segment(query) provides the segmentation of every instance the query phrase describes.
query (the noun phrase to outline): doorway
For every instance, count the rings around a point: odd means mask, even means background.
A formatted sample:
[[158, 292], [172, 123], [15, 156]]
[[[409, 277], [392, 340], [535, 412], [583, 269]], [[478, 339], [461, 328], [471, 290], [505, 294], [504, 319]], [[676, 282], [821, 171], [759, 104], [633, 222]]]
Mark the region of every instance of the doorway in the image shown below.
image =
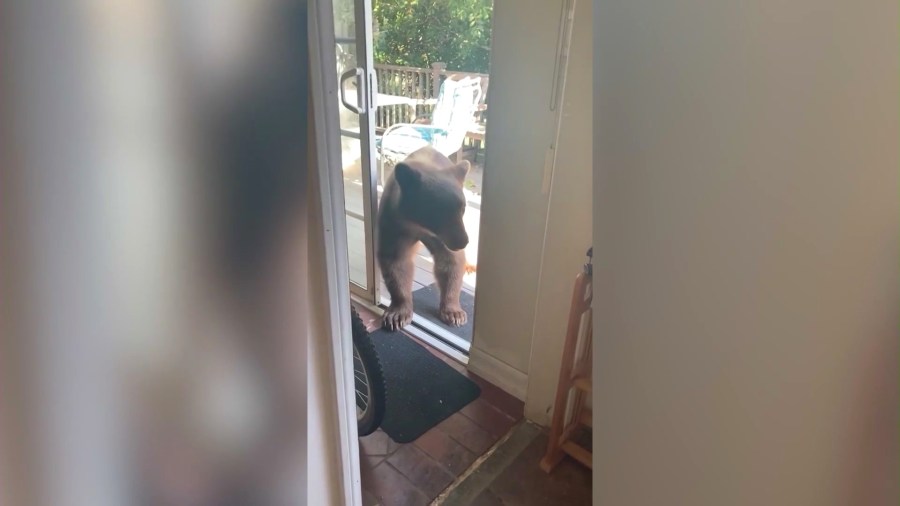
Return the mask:
[[[416, 36], [404, 23], [415, 22], [416, 13], [407, 13], [407, 18], [397, 18], [390, 0], [334, 0], [335, 59], [339, 90], [334, 100], [339, 101], [341, 152], [351, 290], [355, 298], [377, 312], [390, 304], [390, 296], [385, 288], [375, 260], [376, 217], [380, 196], [395, 164], [412, 150], [394, 149], [391, 142], [399, 128], [427, 124], [446, 103], [442, 90], [457, 83], [466, 83], [473, 91], [464, 103], [456, 102], [453, 108], [467, 107], [468, 122], [453, 124], [453, 138], [444, 147], [431, 143], [454, 161], [468, 160], [472, 167], [462, 187], [467, 203], [464, 220], [470, 240], [465, 250], [467, 265], [460, 300], [468, 315], [468, 322], [459, 328], [446, 325], [439, 318], [439, 292], [433, 275], [434, 263], [428, 250], [421, 246], [416, 256], [413, 288], [414, 314], [412, 323], [405, 330], [464, 361], [473, 339], [481, 199], [481, 175], [484, 169], [485, 128], [489, 77], [487, 66], [490, 36], [490, 0], [472, 5], [488, 7], [487, 11], [475, 13], [483, 19], [482, 36], [487, 43], [465, 53], [473, 56], [467, 59], [451, 53], [437, 53], [435, 49], [417, 48], [421, 58], [413, 61], [397, 47], [407, 48]], [[448, 39], [457, 36], [450, 24], [442, 28]], [[446, 58], [449, 62], [431, 61]]]
[[[442, 484], [423, 478], [420, 473], [444, 477], [465, 471], [466, 463], [482, 454], [484, 447], [467, 438], [476, 432], [483, 445], [492, 439], [483, 432], [503, 433], [521, 414], [522, 401], [533, 391], [529, 375], [535, 323], [540, 296], [557, 292], [541, 275], [546, 255], [550, 204], [555, 172], [563, 111], [588, 110], [583, 101], [563, 102], [574, 0], [544, 3], [532, 0], [529, 10], [519, 9], [515, 0], [497, 1], [496, 43], [490, 47], [498, 57], [494, 69], [494, 89], [491, 97], [493, 171], [486, 174], [488, 199], [484, 226], [493, 232], [477, 239], [484, 245], [479, 291], [479, 336], [461, 363], [449, 360], [437, 346], [413, 357], [385, 357], [385, 371], [408, 371], [426, 360], [426, 352], [481, 387], [480, 395], [422, 432], [402, 432], [396, 423], [382, 423], [380, 431], [360, 439], [362, 490], [376, 493], [384, 504], [400, 504], [412, 496], [425, 500], [432, 496]], [[339, 181], [333, 168], [334, 190], [352, 183], [377, 206], [380, 182], [392, 164], [381, 164], [383, 139], [396, 122], [409, 123], [428, 110], [436, 86], [447, 82], [442, 69], [409, 62], [380, 63], [373, 55], [371, 68], [352, 69], [345, 65], [327, 72], [335, 82], [327, 104], [356, 112], [344, 102], [374, 94], [374, 107], [364, 111], [371, 165], [361, 163], [363, 153], [349, 153]], [[461, 392], [442, 383], [429, 390], [440, 394], [410, 402], [412, 389], [420, 390], [429, 371], [417, 371], [395, 381], [387, 391], [400, 393], [387, 400], [388, 412], [411, 423], [426, 401], [447, 400], [446, 392]], [[392, 348], [400, 332], [378, 332], [373, 341]], [[367, 229], [364, 213], [357, 221], [364, 227], [357, 251], [365, 250], [366, 233], [377, 236], [375, 228]], [[385, 26], [373, 24], [374, 54], [384, 37]], [[461, 154], [471, 162], [484, 161], [483, 153], [469, 147]], [[334, 49], [335, 58], [369, 61], [368, 54], [347, 56]], [[364, 255], [354, 263], [363, 275], [369, 275]], [[418, 259], [425, 275], [429, 274], [430, 263], [426, 253]], [[376, 274], [374, 301], [385, 304]], [[371, 332], [381, 321], [375, 312], [367, 323]], [[337, 96], [337, 74], [344, 76], [341, 88], [343, 99]], [[493, 429], [489, 417], [508, 422]], [[442, 450], [468, 457], [457, 462]], [[405, 403], [400, 409], [390, 408], [391, 401]], [[358, 23], [359, 11], [354, 10], [349, 19]], [[576, 133], [586, 131], [582, 122], [576, 123]], [[339, 245], [343, 251], [352, 252], [353, 246]], [[375, 488], [379, 483], [390, 484], [385, 490]], [[361, 197], [361, 210], [370, 209]], [[386, 499], [402, 493], [397, 502]], [[345, 32], [359, 32], [356, 26]], [[578, 236], [570, 243], [582, 243]], [[475, 144], [470, 138], [463, 145]]]

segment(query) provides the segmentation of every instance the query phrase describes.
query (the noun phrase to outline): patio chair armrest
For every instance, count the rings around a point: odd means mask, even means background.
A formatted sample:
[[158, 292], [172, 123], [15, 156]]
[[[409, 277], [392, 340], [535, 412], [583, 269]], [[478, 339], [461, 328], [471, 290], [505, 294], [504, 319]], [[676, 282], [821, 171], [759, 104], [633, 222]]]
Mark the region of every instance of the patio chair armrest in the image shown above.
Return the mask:
[[[387, 129], [376, 143], [378, 153], [383, 155], [388, 152], [409, 154], [425, 144], [429, 144], [439, 151], [447, 156], [458, 150], [459, 146], [449, 149], [450, 144], [456, 144], [454, 137], [454, 131], [449, 131], [443, 127], [426, 124], [419, 124], [404, 123], [393, 125]], [[399, 129], [408, 129], [417, 133], [410, 135], [400, 132]], [[388, 140], [396, 138], [400, 145], [394, 145], [394, 141]], [[403, 137], [408, 137], [411, 142], [404, 141]], [[458, 144], [462, 144], [463, 138], [461, 137]]]
[[406, 127], [418, 129], [422, 129], [438, 131], [446, 131], [446, 129], [444, 128], [428, 124], [408, 123], [397, 123], [386, 129], [382, 135], [382, 137], [386, 137], [390, 135], [391, 132], [400, 128]]

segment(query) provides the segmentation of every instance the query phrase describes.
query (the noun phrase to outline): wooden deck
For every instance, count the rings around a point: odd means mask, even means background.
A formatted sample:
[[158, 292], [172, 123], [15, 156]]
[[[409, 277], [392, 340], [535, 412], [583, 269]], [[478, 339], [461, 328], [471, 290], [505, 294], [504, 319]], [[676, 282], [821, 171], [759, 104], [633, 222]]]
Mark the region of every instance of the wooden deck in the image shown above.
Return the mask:
[[[366, 278], [365, 273], [365, 245], [363, 221], [353, 216], [347, 214], [348, 248], [351, 281], [364, 283]], [[466, 249], [466, 256], [468, 261], [473, 264], [477, 263], [478, 238], [480, 219], [480, 210], [475, 206], [470, 205], [467, 209], [464, 218], [465, 224], [470, 238], [470, 242]], [[421, 246], [415, 260], [416, 269], [413, 290], [429, 285], [434, 282], [432, 257], [425, 247]], [[359, 215], [363, 215], [362, 187], [359, 178], [345, 172], [345, 203], [348, 210]], [[474, 295], [476, 284], [476, 273], [471, 273], [464, 276], [463, 289]], [[379, 280], [383, 297], [389, 296], [386, 291]]]

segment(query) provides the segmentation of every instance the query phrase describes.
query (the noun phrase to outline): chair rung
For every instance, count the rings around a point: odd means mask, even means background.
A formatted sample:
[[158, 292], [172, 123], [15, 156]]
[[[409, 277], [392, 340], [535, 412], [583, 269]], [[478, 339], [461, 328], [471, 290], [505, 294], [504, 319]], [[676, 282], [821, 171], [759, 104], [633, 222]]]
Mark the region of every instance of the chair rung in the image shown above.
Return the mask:
[[592, 427], [592, 411], [588, 409], [583, 409], [580, 416], [580, 422], [584, 425], [588, 427]]
[[581, 376], [582, 377], [576, 377], [573, 381], [573, 386], [578, 389], [585, 392], [590, 393], [592, 389], [591, 383], [589, 378]]
[[580, 462], [587, 467], [592, 469], [592, 453], [579, 446], [571, 441], [567, 441], [561, 445], [561, 449], [566, 453]]

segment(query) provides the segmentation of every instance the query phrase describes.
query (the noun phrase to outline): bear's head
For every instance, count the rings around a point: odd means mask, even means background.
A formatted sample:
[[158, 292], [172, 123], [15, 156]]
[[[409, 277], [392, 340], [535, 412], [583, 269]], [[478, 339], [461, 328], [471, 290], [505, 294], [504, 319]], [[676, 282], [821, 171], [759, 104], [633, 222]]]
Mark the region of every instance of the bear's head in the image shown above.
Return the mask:
[[412, 161], [400, 162], [395, 168], [394, 175], [401, 189], [399, 209], [404, 218], [425, 229], [436, 236], [451, 250], [456, 251], [465, 248], [469, 241], [464, 225], [463, 218], [466, 206], [466, 200], [462, 190], [466, 175], [471, 168], [468, 160], [446, 168], [436, 168]]

